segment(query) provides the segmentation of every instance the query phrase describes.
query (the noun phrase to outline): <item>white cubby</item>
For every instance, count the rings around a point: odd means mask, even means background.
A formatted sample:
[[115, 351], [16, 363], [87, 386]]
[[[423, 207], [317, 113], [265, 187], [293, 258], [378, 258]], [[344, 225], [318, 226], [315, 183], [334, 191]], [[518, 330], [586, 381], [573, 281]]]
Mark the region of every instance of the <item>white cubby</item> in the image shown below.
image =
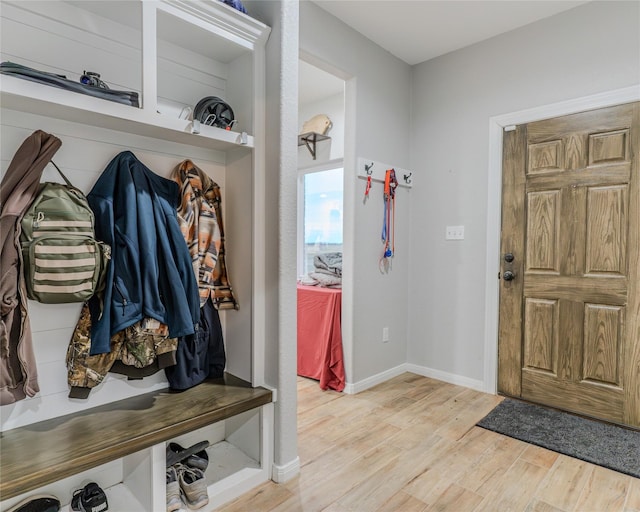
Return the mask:
[[62, 512], [71, 511], [70, 504], [74, 490], [82, 488], [91, 481], [97, 482], [106, 493], [110, 511], [117, 512], [145, 511], [154, 512], [166, 508], [166, 443], [176, 442], [185, 448], [204, 440], [209, 441], [208, 454], [209, 464], [205, 473], [209, 502], [201, 511], [208, 512], [237, 497], [269, 479], [269, 469], [272, 462], [271, 444], [273, 416], [273, 404], [267, 404], [258, 408], [250, 410], [174, 438], [91, 469], [38, 488], [36, 492], [28, 492], [0, 502], [0, 510], [5, 510], [35, 494], [53, 494], [61, 500]]
[[[264, 134], [265, 44], [271, 30], [266, 25], [216, 0], [102, 0], [86, 1], [39, 0], [33, 1], [3, 1], [0, 13], [0, 59], [62, 75], [77, 82], [84, 71], [98, 72], [111, 89], [138, 92], [139, 108], [0, 74], [0, 105], [2, 109], [2, 169], [3, 174], [19, 141], [38, 128], [60, 136], [64, 145], [54, 160], [67, 170], [73, 180], [86, 194], [110, 158], [122, 150], [131, 148], [145, 162], [160, 166], [178, 162], [192, 154], [222, 187], [227, 256], [231, 283], [240, 303], [240, 311], [221, 311], [227, 354], [227, 372], [256, 386], [264, 385], [265, 282], [264, 269]], [[207, 471], [210, 500], [208, 511], [270, 478], [273, 441], [273, 404], [267, 404], [176, 438], [182, 445], [203, 436], [210, 440], [210, 467]], [[162, 377], [149, 378], [150, 384], [129, 383], [120, 376], [108, 377], [84, 404], [68, 399], [64, 383], [64, 353], [41, 350], [45, 337], [60, 352], [77, 319], [75, 306], [37, 306], [32, 309], [48, 308], [47, 316], [56, 317], [56, 327], [35, 325], [36, 358], [49, 387], [34, 398], [3, 407], [2, 430], [12, 429], [72, 413], [90, 412], [92, 407], [159, 389]], [[111, 510], [162, 510], [165, 506], [165, 442], [25, 493], [22, 497], [39, 492], [52, 492], [68, 505], [73, 490], [94, 479], [107, 491]], [[207, 96], [219, 96], [233, 108], [237, 124], [229, 131], [204, 125], [196, 135], [191, 120], [178, 118], [181, 111]], [[1, 511], [20, 500], [17, 495], [0, 503]], [[158, 173], [168, 176], [169, 167]]]
[[273, 405], [269, 404], [259, 409], [254, 409], [228, 419], [183, 435], [171, 440], [186, 448], [200, 441], [208, 440], [210, 444], [206, 451], [209, 458], [209, 464], [205, 474], [210, 502], [204, 510], [211, 510], [237, 497], [268, 479], [267, 475], [272, 461], [272, 455], [269, 439], [271, 432]]
[[164, 460], [160, 460], [160, 456], [164, 457], [164, 447], [159, 445], [151, 448], [139, 451], [127, 456], [60, 480], [48, 485], [38, 488], [37, 492], [27, 492], [0, 503], [0, 510], [5, 510], [35, 494], [52, 494], [60, 500], [62, 506], [61, 511], [66, 512], [71, 510], [70, 504], [74, 491], [83, 487], [91, 481], [98, 482], [107, 496], [110, 511], [118, 511], [125, 512], [134, 510], [145, 511], [156, 511], [153, 507], [153, 495], [152, 484], [157, 483], [151, 477], [154, 464], [161, 464]]

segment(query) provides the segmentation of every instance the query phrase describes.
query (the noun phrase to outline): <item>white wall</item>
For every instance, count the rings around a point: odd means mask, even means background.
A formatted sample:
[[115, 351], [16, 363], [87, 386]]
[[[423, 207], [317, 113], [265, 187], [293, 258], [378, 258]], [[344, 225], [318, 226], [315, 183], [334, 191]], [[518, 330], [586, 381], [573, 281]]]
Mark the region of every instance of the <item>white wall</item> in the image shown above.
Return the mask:
[[[413, 72], [411, 163], [419, 185], [412, 190], [411, 217], [415, 220], [411, 236], [411, 279], [409, 289], [409, 333], [408, 362], [475, 381], [483, 380], [487, 198], [489, 117], [640, 83], [640, 2], [593, 2], [486, 41], [415, 66]], [[444, 241], [445, 225], [465, 225], [465, 241]]]
[[299, 146], [298, 151], [298, 167], [303, 168], [329, 160], [340, 159], [344, 157], [344, 129], [345, 125], [344, 98], [344, 94], [337, 94], [320, 100], [305, 104], [300, 104], [298, 112], [298, 130], [301, 134], [303, 123], [318, 114], [326, 114], [332, 122], [332, 127], [327, 133], [331, 140], [318, 142], [316, 146], [316, 158], [314, 161], [306, 146]]
[[[358, 156], [409, 169], [410, 109], [411, 72], [408, 65], [385, 51], [311, 2], [300, 2], [300, 50], [307, 56], [315, 57], [314, 65], [324, 64], [338, 76], [347, 80], [345, 102], [346, 111], [345, 182], [345, 245], [343, 267], [345, 276], [353, 276], [343, 280], [343, 315], [343, 339], [348, 383], [356, 383], [406, 362], [410, 232], [411, 220], [409, 216], [412, 191], [401, 188], [396, 201], [396, 254], [391, 272], [383, 274], [377, 269], [382, 246], [380, 239], [383, 214], [382, 183], [374, 184], [369, 201], [363, 205], [364, 180], [357, 178], [355, 164]], [[390, 342], [382, 344], [382, 329], [389, 326]]]
[[297, 449], [296, 327], [297, 323], [296, 294], [297, 136], [298, 87], [298, 2], [257, 0], [243, 2], [250, 13], [271, 27], [271, 33], [266, 46], [266, 169], [267, 175], [266, 232], [266, 288], [267, 318], [265, 375], [266, 383], [278, 389], [274, 413], [275, 435], [273, 480], [286, 481], [299, 472]]

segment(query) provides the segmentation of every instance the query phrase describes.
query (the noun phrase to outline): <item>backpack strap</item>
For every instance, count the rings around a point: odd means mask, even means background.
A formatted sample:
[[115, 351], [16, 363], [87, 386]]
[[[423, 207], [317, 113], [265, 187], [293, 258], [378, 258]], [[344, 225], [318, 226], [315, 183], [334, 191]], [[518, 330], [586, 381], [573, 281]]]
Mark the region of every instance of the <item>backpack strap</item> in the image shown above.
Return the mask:
[[58, 166], [51, 159], [50, 163], [54, 166], [61, 176], [65, 182], [69, 187], [75, 188], [68, 179], [62, 172]]

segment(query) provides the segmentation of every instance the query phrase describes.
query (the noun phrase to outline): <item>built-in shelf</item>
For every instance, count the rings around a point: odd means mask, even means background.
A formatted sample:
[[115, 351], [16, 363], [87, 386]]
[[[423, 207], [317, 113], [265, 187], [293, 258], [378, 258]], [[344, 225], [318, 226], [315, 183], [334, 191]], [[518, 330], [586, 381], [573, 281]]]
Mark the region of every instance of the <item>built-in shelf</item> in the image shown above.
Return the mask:
[[4, 108], [52, 117], [74, 122], [175, 142], [224, 151], [242, 146], [252, 148], [254, 144], [253, 136], [206, 125], [200, 125], [198, 134], [192, 133], [192, 122], [86, 95], [5, 75], [0, 75], [0, 105]]
[[[34, 492], [58, 495], [62, 512], [68, 512], [72, 493], [93, 479], [106, 491], [112, 512], [165, 510], [166, 504], [166, 442], [177, 441], [185, 446], [207, 439], [210, 464], [205, 474], [210, 501], [201, 511], [210, 512], [269, 479], [273, 461], [273, 391], [261, 387], [269, 361], [265, 356], [265, 275], [259, 263], [265, 260], [264, 226], [265, 194], [265, 45], [271, 29], [259, 21], [217, 0], [132, 0], [27, 2], [20, 0], [2, 0], [1, 26], [3, 59], [77, 80], [86, 69], [97, 71], [112, 89], [138, 92], [142, 106], [138, 108], [0, 73], [0, 105], [3, 115], [2, 151], [8, 155], [28, 130], [42, 129], [61, 137], [65, 145], [65, 164], [76, 172], [86, 194], [109, 155], [130, 147], [144, 151], [162, 177], [184, 157], [194, 158], [221, 185], [228, 214], [225, 224], [234, 274], [234, 288], [243, 304], [241, 311], [222, 312], [228, 371], [245, 381], [226, 375], [224, 383], [208, 381], [178, 394], [165, 389], [144, 394], [146, 384], [108, 377], [85, 403], [69, 400], [55, 369], [64, 368], [65, 351], [47, 352], [44, 366], [61, 386], [11, 407], [11, 428], [0, 432], [0, 510], [6, 510]], [[234, 132], [182, 119], [204, 97], [221, 97], [235, 110]], [[51, 305], [52, 315], [60, 315], [60, 327], [35, 333], [34, 343], [55, 341], [54, 346], [68, 346], [68, 334], [78, 319], [60, 305]], [[74, 151], [86, 141], [99, 151]]]
[[331, 140], [329, 136], [315, 132], [309, 132], [298, 135], [298, 146], [302, 146], [305, 145], [310, 153], [314, 160], [316, 159], [316, 146], [317, 142], [327, 140]]
[[0, 472], [3, 476], [0, 485], [0, 495], [5, 499], [35, 489], [59, 479], [119, 458], [188, 432], [272, 402], [271, 391], [261, 388], [252, 388], [248, 383], [227, 375], [225, 382], [206, 382], [181, 393], [159, 391], [133, 397], [80, 412], [3, 432], [1, 449]]

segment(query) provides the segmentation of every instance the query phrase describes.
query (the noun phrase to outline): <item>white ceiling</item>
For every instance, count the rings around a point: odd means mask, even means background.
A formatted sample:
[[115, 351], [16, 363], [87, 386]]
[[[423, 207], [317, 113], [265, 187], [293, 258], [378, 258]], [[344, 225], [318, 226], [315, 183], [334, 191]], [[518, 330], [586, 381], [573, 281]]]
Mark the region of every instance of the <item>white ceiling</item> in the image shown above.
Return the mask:
[[405, 62], [411, 65], [417, 64], [438, 56], [481, 41], [588, 2], [585, 1], [544, 0], [390, 0], [313, 0], [316, 4]]
[[[319, 6], [397, 57], [411, 65], [419, 63], [515, 29], [588, 2], [570, 0], [312, 0]], [[343, 91], [343, 81], [302, 61], [300, 67], [299, 103], [303, 105], [315, 102]]]

